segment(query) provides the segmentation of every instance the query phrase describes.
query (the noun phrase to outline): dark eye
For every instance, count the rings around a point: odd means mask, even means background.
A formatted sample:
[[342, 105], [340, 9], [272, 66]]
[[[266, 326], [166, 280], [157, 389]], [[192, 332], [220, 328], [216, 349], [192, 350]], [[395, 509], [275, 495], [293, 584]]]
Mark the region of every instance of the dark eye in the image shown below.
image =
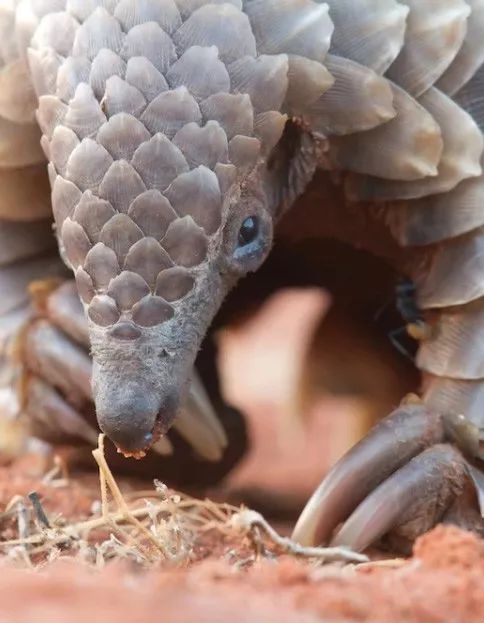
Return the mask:
[[229, 235], [227, 241], [227, 257], [232, 267], [241, 274], [245, 274], [258, 268], [270, 249], [272, 238], [272, 220], [266, 213], [253, 215], [241, 217], [236, 226], [232, 230], [228, 229]]
[[259, 223], [256, 217], [251, 216], [245, 219], [242, 224], [239, 231], [238, 238], [238, 248], [244, 247], [252, 243], [257, 237], [259, 233]]

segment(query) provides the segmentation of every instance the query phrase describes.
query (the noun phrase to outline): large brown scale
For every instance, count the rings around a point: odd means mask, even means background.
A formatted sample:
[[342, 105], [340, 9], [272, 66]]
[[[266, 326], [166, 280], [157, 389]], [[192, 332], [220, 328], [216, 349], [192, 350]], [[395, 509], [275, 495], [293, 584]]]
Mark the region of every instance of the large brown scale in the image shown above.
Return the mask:
[[[479, 445], [484, 409], [484, 177], [481, 166], [484, 147], [484, 0], [73, 0], [0, 0], [0, 241], [1, 335], [4, 345], [21, 342], [24, 361], [23, 407], [37, 435], [53, 440], [76, 439], [93, 445], [97, 437], [92, 398], [99, 426], [123, 452], [155, 463], [186, 442], [208, 461], [224, 458], [209, 479], [228, 469], [237, 458], [238, 417], [221, 403], [217, 390], [199, 378], [193, 367], [198, 350], [224, 297], [242, 276], [259, 268], [270, 251], [275, 224], [301, 194], [285, 227], [300, 236], [334, 237], [385, 256], [416, 283], [419, 307], [425, 311], [430, 328], [416, 359], [423, 374], [423, 403], [399, 407], [337, 464], [308, 504], [293, 534], [303, 543], [335, 542], [361, 549], [388, 533], [404, 543], [447, 516], [480, 530], [482, 522], [477, 508], [463, 511], [470, 481], [480, 490]], [[48, 288], [65, 271], [58, 259], [50, 224], [52, 210], [61, 257], [74, 274], [76, 282]], [[47, 294], [36, 291], [43, 318], [28, 322], [33, 312], [27, 285], [41, 279]], [[181, 460], [173, 473], [180, 481], [194, 479], [193, 462]], [[6, 384], [19, 372], [6, 356], [2, 373]], [[174, 425], [177, 443], [164, 434]]]

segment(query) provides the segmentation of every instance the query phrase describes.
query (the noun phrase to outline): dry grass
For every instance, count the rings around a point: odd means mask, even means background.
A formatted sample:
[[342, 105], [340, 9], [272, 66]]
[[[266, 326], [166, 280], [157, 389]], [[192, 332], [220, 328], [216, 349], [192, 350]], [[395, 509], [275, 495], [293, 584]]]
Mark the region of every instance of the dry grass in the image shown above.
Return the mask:
[[[227, 504], [193, 498], [170, 490], [162, 483], [155, 481], [153, 491], [145, 490], [123, 495], [106, 461], [104, 454], [104, 436], [100, 435], [98, 448], [92, 452], [99, 469], [101, 505], [88, 520], [68, 524], [63, 517], [49, 518], [45, 512], [38, 496], [34, 493], [26, 497], [15, 496], [0, 517], [0, 523], [15, 519], [17, 538], [0, 541], [0, 549], [7, 557], [30, 567], [42, 565], [64, 556], [76, 557], [98, 567], [104, 566], [107, 561], [125, 559], [146, 566], [158, 565], [183, 566], [203, 556], [204, 544], [213, 550], [214, 543], [221, 547], [221, 554], [238, 566], [247, 566], [262, 556], [273, 558], [283, 554], [308, 558], [317, 563], [335, 561], [364, 563], [368, 558], [343, 548], [305, 548], [278, 534], [259, 513]], [[47, 475], [53, 485], [63, 486], [69, 495], [69, 477], [63, 473], [57, 483], [51, 479], [60, 476], [58, 471]]]

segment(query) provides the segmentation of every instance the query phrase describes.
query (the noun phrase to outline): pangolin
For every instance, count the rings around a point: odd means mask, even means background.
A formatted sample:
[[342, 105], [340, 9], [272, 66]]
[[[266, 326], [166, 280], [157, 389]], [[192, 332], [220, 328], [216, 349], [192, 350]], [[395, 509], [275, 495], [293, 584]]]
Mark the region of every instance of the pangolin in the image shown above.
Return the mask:
[[[295, 202], [289, 223], [301, 236], [332, 236], [389, 257], [416, 285], [418, 302], [432, 329], [416, 357], [424, 379], [421, 404], [403, 404], [336, 465], [310, 501], [296, 527], [293, 537], [304, 543], [334, 542], [362, 549], [387, 533], [409, 540], [449, 514], [460, 519], [469, 477], [478, 485], [483, 479], [478, 467], [484, 384], [483, 148], [484, 106], [484, 0], [1, 0], [0, 5], [0, 195], [3, 332], [10, 336], [25, 317], [25, 285], [38, 278], [61, 273], [52, 253], [49, 218], [52, 209], [61, 257], [73, 273], [88, 325], [78, 316], [73, 288], [68, 284], [46, 302], [52, 323], [39, 323], [25, 338], [32, 373], [29, 390], [43, 423], [92, 441], [94, 428], [76, 414], [76, 398], [90, 396], [90, 362], [78, 345], [89, 341], [92, 355], [92, 394], [99, 426], [124, 453], [140, 457], [152, 446], [167, 450], [163, 436], [174, 422], [192, 440], [195, 427], [225, 443], [206, 399], [199, 419], [183, 406], [199, 382], [192, 373], [195, 356], [221, 302], [242, 276], [257, 270], [269, 253], [278, 221]], [[48, 378], [43, 378], [45, 358], [58, 363]], [[301, 204], [311, 205], [303, 224], [297, 214]], [[66, 351], [57, 353], [59, 328]], [[476, 510], [470, 523], [482, 526]]]

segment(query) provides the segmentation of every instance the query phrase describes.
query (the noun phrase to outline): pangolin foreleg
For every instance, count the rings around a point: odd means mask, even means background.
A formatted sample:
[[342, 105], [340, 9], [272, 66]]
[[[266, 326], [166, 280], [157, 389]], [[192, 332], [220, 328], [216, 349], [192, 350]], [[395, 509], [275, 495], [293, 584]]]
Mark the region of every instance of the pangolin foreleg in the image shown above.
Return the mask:
[[[482, 480], [482, 404], [484, 368], [482, 356], [484, 275], [482, 247], [484, 226], [482, 159], [484, 53], [481, 40], [484, 9], [482, 2], [407, 2], [409, 11], [402, 48], [386, 75], [412, 95], [440, 127], [441, 146], [432, 145], [430, 124], [418, 131], [422, 148], [414, 150], [423, 160], [404, 161], [404, 144], [419, 123], [396, 93], [397, 119], [405, 120], [400, 137], [395, 121], [356, 136], [335, 136], [329, 149], [337, 166], [351, 170], [345, 181], [346, 195], [368, 219], [386, 227], [402, 249], [393, 258], [401, 271], [416, 282], [419, 304], [428, 322], [429, 332], [421, 342], [416, 365], [423, 371], [423, 406], [402, 405], [334, 467], [310, 501], [295, 527], [294, 537], [306, 543], [329, 540], [362, 549], [390, 532], [401, 548], [436, 523], [450, 516], [482, 532]], [[369, 248], [382, 253], [382, 240], [372, 244], [374, 228], [363, 225], [358, 233], [351, 225], [344, 233]], [[410, 167], [405, 172], [400, 166], [429, 166], [434, 148], [440, 149], [436, 170], [414, 178]], [[452, 30], [458, 53], [447, 59], [448, 46], [442, 46], [441, 35]], [[462, 511], [464, 501], [470, 507], [466, 519], [454, 510], [456, 503]], [[467, 19], [467, 32], [456, 33]]]

